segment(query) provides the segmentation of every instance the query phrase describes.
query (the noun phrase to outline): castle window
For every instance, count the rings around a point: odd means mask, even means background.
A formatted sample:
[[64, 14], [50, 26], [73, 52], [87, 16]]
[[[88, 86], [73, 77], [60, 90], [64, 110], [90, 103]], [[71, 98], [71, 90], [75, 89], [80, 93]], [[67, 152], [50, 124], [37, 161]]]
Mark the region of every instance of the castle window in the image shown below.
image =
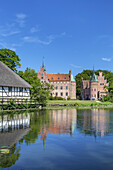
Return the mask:
[[66, 92], [66, 96], [68, 96], [68, 92]]
[[63, 96], [63, 93], [61, 93], [61, 96]]
[[95, 96], [96, 98], [96, 93]]
[[58, 86], [56, 86], [56, 91], [58, 88]]
[[66, 78], [67, 77], [63, 78], [66, 79]]
[[104, 83], [100, 83], [101, 86], [104, 86]]
[[53, 76], [52, 79], [53, 81]]
[[56, 96], [58, 96], [58, 93], [56, 93]]
[[60, 79], [58, 76], [58, 81]]
[[66, 91], [68, 88], [68, 86], [66, 86]]
[[60, 86], [60, 89], [63, 89], [63, 86]]
[[43, 74], [41, 74], [41, 77], [43, 77]]
[[43, 82], [46, 83], [46, 81]]
[[51, 95], [52, 97], [52, 92]]
[[40, 78], [43, 79], [43, 77]]
[[93, 92], [93, 89], [92, 90]]
[[96, 91], [96, 89], [93, 90]]

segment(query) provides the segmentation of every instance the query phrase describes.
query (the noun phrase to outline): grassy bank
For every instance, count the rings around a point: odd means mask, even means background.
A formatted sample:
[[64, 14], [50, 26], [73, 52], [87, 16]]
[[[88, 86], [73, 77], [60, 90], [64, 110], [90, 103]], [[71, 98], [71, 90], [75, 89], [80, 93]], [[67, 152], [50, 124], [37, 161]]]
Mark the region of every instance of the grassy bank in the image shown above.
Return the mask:
[[77, 107], [82, 106], [80, 107], [86, 106], [84, 107], [89, 106], [91, 107], [92, 106], [113, 106], [113, 103], [109, 102], [102, 102], [90, 101], [76, 100], [66, 100], [68, 101], [64, 100], [48, 100], [47, 105], [48, 106], [79, 106]]

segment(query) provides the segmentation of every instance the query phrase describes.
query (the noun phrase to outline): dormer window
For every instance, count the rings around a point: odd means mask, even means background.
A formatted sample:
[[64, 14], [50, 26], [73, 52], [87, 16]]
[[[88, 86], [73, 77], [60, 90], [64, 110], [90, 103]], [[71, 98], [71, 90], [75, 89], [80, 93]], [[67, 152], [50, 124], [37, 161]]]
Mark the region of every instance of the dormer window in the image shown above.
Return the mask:
[[43, 74], [41, 74], [41, 77], [43, 77]]
[[53, 81], [53, 76], [52, 79]]
[[58, 81], [60, 79], [58, 76]]
[[66, 78], [67, 77], [63, 78], [66, 79]]

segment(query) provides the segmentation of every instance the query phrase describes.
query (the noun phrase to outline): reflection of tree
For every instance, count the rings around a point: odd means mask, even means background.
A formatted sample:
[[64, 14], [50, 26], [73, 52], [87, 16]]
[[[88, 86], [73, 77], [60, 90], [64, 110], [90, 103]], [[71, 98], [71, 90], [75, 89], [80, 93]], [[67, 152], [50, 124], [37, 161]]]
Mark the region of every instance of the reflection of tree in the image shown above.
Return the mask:
[[30, 119], [30, 125], [31, 131], [27, 132], [29, 133], [22, 138], [24, 139], [22, 139], [18, 142], [23, 143], [23, 140], [25, 140], [25, 142], [27, 145], [33, 143], [35, 143], [36, 139], [38, 139], [38, 136], [40, 132], [41, 128], [43, 128], [46, 124], [46, 127], [49, 123], [49, 111], [47, 110], [42, 110], [38, 112], [37, 111], [33, 112], [33, 115], [31, 112]]
[[7, 154], [5, 154], [1, 155], [0, 160], [0, 168], [6, 168], [11, 166], [15, 164], [15, 162], [19, 159], [20, 155], [19, 151], [20, 153], [20, 148], [16, 148], [16, 144], [9, 150], [11, 151]]

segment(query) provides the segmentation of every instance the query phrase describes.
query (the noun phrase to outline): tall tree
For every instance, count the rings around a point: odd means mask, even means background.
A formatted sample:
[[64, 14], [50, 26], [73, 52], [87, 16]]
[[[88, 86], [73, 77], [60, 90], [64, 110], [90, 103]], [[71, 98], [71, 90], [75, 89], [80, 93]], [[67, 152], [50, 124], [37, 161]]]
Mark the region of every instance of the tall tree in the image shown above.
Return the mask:
[[14, 71], [17, 73], [17, 67], [20, 67], [21, 66], [20, 61], [20, 59], [18, 55], [13, 51], [9, 49], [0, 49], [0, 61], [1, 61]]

